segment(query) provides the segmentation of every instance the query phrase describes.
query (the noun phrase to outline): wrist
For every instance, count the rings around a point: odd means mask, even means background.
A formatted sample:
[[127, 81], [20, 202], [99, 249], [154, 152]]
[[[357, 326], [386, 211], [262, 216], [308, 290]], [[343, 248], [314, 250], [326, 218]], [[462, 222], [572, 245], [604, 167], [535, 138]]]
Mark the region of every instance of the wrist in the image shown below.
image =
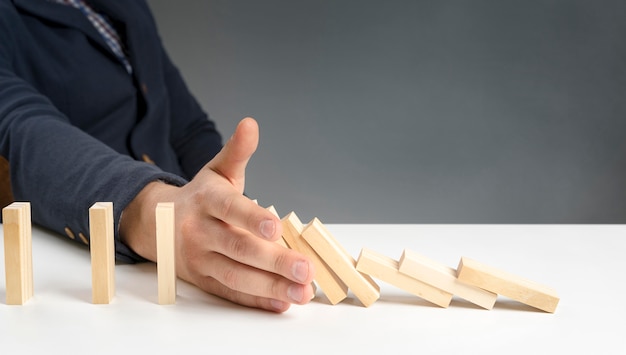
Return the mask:
[[119, 230], [120, 240], [132, 250], [139, 255], [151, 261], [156, 261], [156, 237], [155, 217], [154, 213], [157, 203], [167, 200], [167, 196], [173, 196], [167, 192], [179, 188], [160, 181], [149, 182], [133, 199], [122, 212], [119, 223]]

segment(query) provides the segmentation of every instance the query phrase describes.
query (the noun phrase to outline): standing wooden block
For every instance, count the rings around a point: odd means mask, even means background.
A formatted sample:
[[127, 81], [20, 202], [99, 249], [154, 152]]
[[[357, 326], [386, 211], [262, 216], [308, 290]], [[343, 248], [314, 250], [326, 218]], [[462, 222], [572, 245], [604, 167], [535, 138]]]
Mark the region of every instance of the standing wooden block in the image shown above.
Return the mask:
[[483, 264], [468, 258], [462, 257], [457, 270], [457, 276], [460, 281], [499, 294], [528, 305], [550, 313], [554, 313], [559, 301], [556, 291], [550, 288]]
[[456, 276], [457, 273], [455, 269], [446, 266], [410, 250], [404, 250], [399, 263], [399, 270], [400, 272], [451, 294], [455, 295], [481, 307], [487, 309], [492, 309], [497, 299], [497, 294], [488, 291], [483, 289], [460, 282]]
[[335, 239], [318, 218], [314, 218], [303, 230], [302, 235], [307, 242], [326, 263], [348, 287], [366, 308], [370, 306], [380, 297], [380, 288], [369, 276], [356, 270], [356, 262], [350, 255]]
[[157, 257], [158, 291], [158, 303], [162, 305], [175, 303], [176, 295], [175, 247], [175, 210], [174, 203], [158, 203], [155, 211], [156, 221]]
[[6, 303], [9, 305], [21, 305], [30, 299], [33, 295], [32, 244], [32, 235], [30, 213], [30, 204], [27, 202], [15, 202], [3, 208], [3, 219], [5, 266], [6, 288]]
[[330, 303], [334, 305], [340, 302], [346, 298], [348, 293], [348, 288], [345, 284], [323, 260], [307, 242], [302, 238], [302, 234], [304, 227], [300, 220], [294, 212], [291, 212], [282, 219], [283, 232], [283, 236], [288, 245], [294, 250], [310, 258], [314, 265], [315, 269], [315, 281], [327, 297]]
[[445, 308], [449, 306], [452, 298], [452, 294], [432, 286], [400, 272], [399, 269], [398, 261], [381, 254], [365, 248], [363, 248], [357, 261], [356, 268], [357, 270], [409, 292], [434, 304]]
[[92, 302], [95, 304], [106, 304], [110, 303], [115, 293], [115, 276], [114, 272], [115, 262], [114, 231], [113, 210], [113, 206], [112, 202], [95, 202], [89, 210], [90, 226], [90, 249], [92, 272]]
[[32, 227], [31, 206], [29, 202], [15, 202], [15, 204], [24, 208], [23, 220], [23, 224], [25, 232], [25, 236], [26, 244], [25, 253], [27, 272], [27, 293], [29, 298], [33, 297], [34, 292], [33, 285], [33, 271], [32, 248]]

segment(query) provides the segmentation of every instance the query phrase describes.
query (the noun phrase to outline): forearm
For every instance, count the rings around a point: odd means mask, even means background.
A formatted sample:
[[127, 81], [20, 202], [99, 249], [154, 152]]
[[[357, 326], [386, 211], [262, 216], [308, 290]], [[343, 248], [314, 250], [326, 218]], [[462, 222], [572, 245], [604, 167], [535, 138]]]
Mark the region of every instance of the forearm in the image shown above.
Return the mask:
[[[116, 227], [122, 210], [149, 182], [161, 179], [184, 185], [185, 179], [166, 173], [156, 167], [117, 153], [104, 144], [73, 126], [49, 101], [7, 70], [0, 68], [0, 154], [9, 161], [11, 186], [15, 200], [31, 201], [33, 222], [60, 233], [67, 231], [78, 238], [79, 234], [89, 239], [88, 209], [95, 202], [102, 201], [113, 202]], [[119, 260], [133, 261], [138, 259], [118, 241], [116, 251]]]

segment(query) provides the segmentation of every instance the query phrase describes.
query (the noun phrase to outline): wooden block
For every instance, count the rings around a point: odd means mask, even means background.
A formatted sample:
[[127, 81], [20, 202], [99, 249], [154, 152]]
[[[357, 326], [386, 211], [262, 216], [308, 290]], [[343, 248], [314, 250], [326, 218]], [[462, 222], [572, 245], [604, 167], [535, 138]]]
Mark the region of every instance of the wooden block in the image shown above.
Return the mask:
[[115, 278], [114, 274], [115, 260], [114, 237], [113, 204], [110, 202], [96, 202], [89, 208], [90, 228], [90, 249], [92, 272], [92, 302], [95, 304], [106, 304], [110, 303], [115, 293]]
[[3, 208], [3, 220], [6, 290], [6, 303], [9, 305], [22, 305], [33, 296], [32, 272], [32, 238], [30, 214], [30, 203], [15, 202]]
[[[276, 243], [286, 248], [289, 248], [289, 246], [285, 240], [283, 236], [276, 241]], [[280, 219], [280, 218], [274, 206], [272, 205], [266, 208], [273, 214]]]
[[457, 272], [454, 268], [448, 267], [413, 251], [405, 249], [399, 262], [399, 271], [404, 274], [449, 293], [457, 296], [481, 307], [487, 309], [492, 309], [497, 299], [497, 294], [488, 291], [477, 287], [460, 282], [456, 276]]
[[176, 282], [175, 259], [175, 208], [174, 203], [158, 203], [155, 210], [156, 226], [157, 254], [158, 299], [158, 303], [162, 305], [170, 304], [174, 304], [176, 299]]
[[[292, 249], [287, 243], [283, 235], [275, 242], [278, 244], [286, 248], [288, 248]], [[267, 209], [280, 219], [280, 217], [277, 212], [273, 205], [272, 205], [267, 208]], [[311, 282], [311, 286], [313, 290], [313, 295], [311, 299], [315, 298], [315, 294], [317, 290], [317, 288], [314, 282]]]
[[34, 293], [33, 284], [33, 271], [32, 248], [32, 227], [31, 206], [29, 202], [15, 202], [15, 204], [24, 208], [23, 221], [26, 245], [25, 252], [26, 263], [27, 273], [27, 293], [29, 298], [33, 297]]
[[302, 233], [304, 229], [303, 224], [294, 212], [291, 212], [281, 220], [283, 228], [283, 237], [289, 246], [294, 250], [308, 257], [313, 262], [315, 269], [315, 281], [322, 291], [327, 297], [330, 303], [334, 305], [340, 302], [346, 298], [348, 293], [348, 288], [346, 285], [302, 237]]
[[318, 218], [314, 218], [303, 230], [302, 235], [305, 240], [348, 287], [366, 308], [370, 306], [380, 297], [380, 288], [369, 276], [356, 270], [356, 262], [350, 255], [336, 240], [321, 222]]
[[457, 277], [460, 281], [498, 294], [550, 313], [554, 313], [559, 302], [559, 298], [555, 290], [546, 286], [538, 284], [520, 277], [497, 269], [486, 265], [466, 257], [462, 257], [457, 270]]
[[381, 254], [365, 248], [363, 248], [357, 260], [356, 269], [361, 272], [388, 283], [413, 294], [434, 304], [445, 308], [449, 306], [452, 298], [452, 294], [444, 291], [400, 272], [399, 269], [398, 261]]
[[24, 255], [26, 263], [26, 272], [27, 280], [26, 278], [27, 294], [28, 298], [31, 298], [33, 295], [33, 272], [32, 249], [32, 231], [31, 210], [31, 206], [29, 202], [16, 202], [12, 203], [16, 206], [20, 206], [24, 209], [22, 226], [24, 226], [25, 243]]

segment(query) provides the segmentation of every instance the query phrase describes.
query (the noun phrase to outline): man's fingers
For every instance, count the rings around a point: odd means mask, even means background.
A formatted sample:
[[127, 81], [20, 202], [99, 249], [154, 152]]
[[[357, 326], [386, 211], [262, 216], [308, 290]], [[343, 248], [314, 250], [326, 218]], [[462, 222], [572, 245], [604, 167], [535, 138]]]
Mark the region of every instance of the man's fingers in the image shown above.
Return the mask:
[[198, 286], [203, 290], [214, 295], [227, 300], [244, 306], [268, 310], [269, 311], [280, 313], [287, 311], [290, 307], [290, 303], [275, 299], [251, 295], [231, 289], [227, 287], [212, 277], [206, 277], [198, 282]]
[[[313, 281], [315, 274], [314, 264], [304, 256], [290, 249], [281, 246], [275, 243], [268, 243], [257, 238], [242, 230], [231, 228], [227, 229], [217, 230], [212, 234], [212, 238], [207, 246], [209, 250], [216, 252], [240, 263], [245, 264], [258, 269], [263, 270], [279, 275], [294, 282], [302, 284], [308, 284]], [[209, 259], [208, 255], [203, 258]], [[208, 270], [205, 274], [209, 274]]]
[[258, 146], [259, 131], [257, 122], [252, 118], [247, 117], [240, 121], [233, 135], [218, 155], [207, 164], [207, 168], [223, 177], [230, 185], [215, 185], [210, 188], [209, 196], [213, 202], [207, 205], [208, 214], [224, 222], [247, 230], [257, 236], [270, 240], [276, 240], [281, 234], [281, 224], [277, 217], [254, 203], [242, 194], [245, 181], [245, 170], [248, 162]]
[[216, 189], [212, 192], [214, 203], [210, 204], [206, 206], [208, 214], [226, 223], [242, 228], [259, 237], [269, 240], [276, 240], [282, 233], [282, 227], [280, 221], [276, 216], [266, 209], [261, 207], [245, 196], [239, 193], [235, 189]]
[[257, 122], [253, 118], [247, 117], [240, 121], [236, 128], [234, 133], [222, 149], [208, 164], [209, 168], [217, 172], [232, 182], [235, 181], [243, 181], [245, 177], [245, 169], [249, 160], [256, 150], [259, 139], [259, 130]]
[[229, 289], [248, 294], [278, 300], [289, 303], [304, 304], [309, 302], [313, 295], [310, 284], [303, 284], [295, 283], [277, 274], [263, 270], [238, 262], [218, 253], [212, 253], [203, 266], [205, 274], [217, 280]]

